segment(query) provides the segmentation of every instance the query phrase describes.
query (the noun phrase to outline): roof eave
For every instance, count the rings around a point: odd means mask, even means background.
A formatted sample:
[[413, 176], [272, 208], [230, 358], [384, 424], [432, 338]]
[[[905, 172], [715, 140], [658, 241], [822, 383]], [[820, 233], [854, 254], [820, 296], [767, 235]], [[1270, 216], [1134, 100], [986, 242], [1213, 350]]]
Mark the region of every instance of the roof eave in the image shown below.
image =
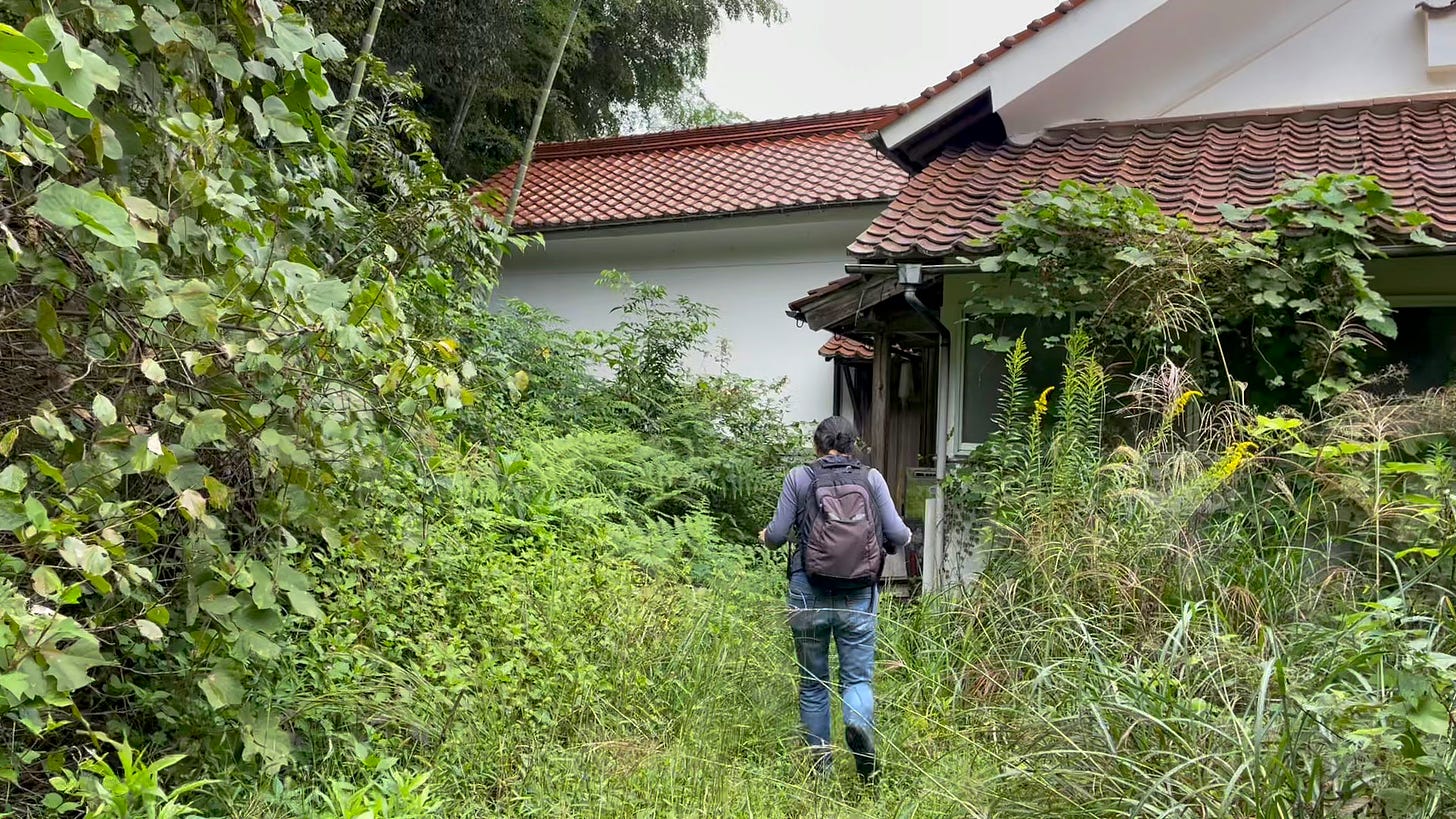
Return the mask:
[[584, 223], [551, 225], [519, 224], [514, 228], [518, 233], [545, 234], [574, 233], [613, 228], [639, 227], [702, 222], [734, 218], [847, 209], [857, 206], [883, 206], [893, 201], [893, 195], [869, 199], [845, 200], [799, 205], [694, 214], [688, 214], [625, 220], [607, 220]]

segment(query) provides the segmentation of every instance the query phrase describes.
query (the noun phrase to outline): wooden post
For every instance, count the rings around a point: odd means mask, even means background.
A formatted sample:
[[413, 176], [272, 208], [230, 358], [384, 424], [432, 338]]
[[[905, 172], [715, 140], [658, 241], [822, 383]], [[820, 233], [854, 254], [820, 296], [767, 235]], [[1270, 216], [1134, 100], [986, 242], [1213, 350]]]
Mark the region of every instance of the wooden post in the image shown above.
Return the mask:
[[889, 335], [881, 332], [875, 339], [872, 375], [872, 400], [870, 418], [870, 430], [865, 432], [865, 438], [871, 450], [870, 463], [883, 472], [888, 468], [890, 430], [890, 394], [891, 356]]

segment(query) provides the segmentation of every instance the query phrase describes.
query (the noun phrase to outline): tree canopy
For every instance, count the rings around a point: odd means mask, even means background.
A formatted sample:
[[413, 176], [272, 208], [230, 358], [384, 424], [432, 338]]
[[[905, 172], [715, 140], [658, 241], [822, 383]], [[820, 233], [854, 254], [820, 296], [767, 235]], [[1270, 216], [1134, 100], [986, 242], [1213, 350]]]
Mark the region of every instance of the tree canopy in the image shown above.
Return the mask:
[[[571, 0], [394, 0], [386, 4], [374, 53], [394, 70], [412, 70], [425, 91], [419, 107], [435, 127], [437, 151], [454, 175], [483, 176], [520, 157], [533, 106], [571, 5]], [[785, 14], [778, 0], [585, 0], [542, 126], [542, 138], [551, 141], [607, 135], [654, 125], [703, 125], [736, 118], [704, 100], [697, 85], [705, 72], [709, 39], [724, 21], [735, 20], [780, 21]], [[374, 0], [306, 0], [299, 5], [344, 43], [358, 43]]]

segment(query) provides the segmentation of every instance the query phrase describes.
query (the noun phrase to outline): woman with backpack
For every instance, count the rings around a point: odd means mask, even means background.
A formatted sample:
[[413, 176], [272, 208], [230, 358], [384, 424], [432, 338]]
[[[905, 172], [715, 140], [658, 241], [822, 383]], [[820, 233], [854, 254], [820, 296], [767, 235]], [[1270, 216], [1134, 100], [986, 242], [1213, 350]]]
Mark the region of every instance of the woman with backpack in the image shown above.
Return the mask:
[[814, 432], [815, 462], [792, 469], [786, 477], [773, 521], [759, 535], [763, 543], [776, 546], [786, 543], [793, 529], [795, 546], [789, 558], [789, 624], [793, 635], [799, 669], [800, 718], [816, 774], [828, 773], [831, 764], [829, 678], [829, 652], [831, 638], [838, 648], [845, 737], [861, 779], [872, 782], [878, 772], [875, 750], [872, 689], [880, 579], [884, 557], [909, 543], [912, 534], [896, 511], [883, 475], [853, 457], [856, 429], [851, 421], [837, 416], [824, 420]]

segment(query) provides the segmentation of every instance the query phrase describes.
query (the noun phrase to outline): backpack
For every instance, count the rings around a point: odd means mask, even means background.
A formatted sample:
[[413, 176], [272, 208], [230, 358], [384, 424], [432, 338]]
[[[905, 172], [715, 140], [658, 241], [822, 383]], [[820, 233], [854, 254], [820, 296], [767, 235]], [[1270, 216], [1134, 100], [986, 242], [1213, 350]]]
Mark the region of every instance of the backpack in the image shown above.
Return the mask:
[[812, 584], [827, 590], [846, 590], [863, 588], [878, 583], [883, 567], [884, 553], [881, 543], [881, 528], [869, 481], [870, 469], [856, 460], [842, 457], [829, 457], [809, 465], [811, 483], [800, 523], [801, 543], [804, 570]]

